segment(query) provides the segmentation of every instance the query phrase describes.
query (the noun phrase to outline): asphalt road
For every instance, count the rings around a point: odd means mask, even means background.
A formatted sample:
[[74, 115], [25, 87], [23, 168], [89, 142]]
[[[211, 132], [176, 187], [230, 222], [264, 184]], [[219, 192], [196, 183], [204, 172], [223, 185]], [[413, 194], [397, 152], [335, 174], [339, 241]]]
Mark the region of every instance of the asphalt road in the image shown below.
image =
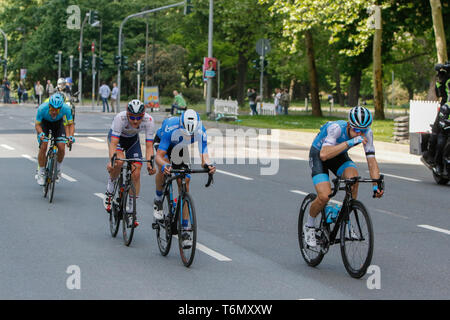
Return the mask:
[[[345, 272], [338, 244], [332, 248], [317, 268], [308, 267], [301, 257], [297, 237], [298, 210], [305, 194], [313, 191], [307, 159], [308, 149], [280, 143], [279, 169], [277, 175], [260, 175], [262, 164], [219, 164], [214, 186], [204, 189], [207, 176], [195, 175], [190, 186], [198, 217], [198, 240], [200, 244], [193, 265], [189, 269], [182, 266], [176, 243], [167, 257], [161, 257], [157, 246], [155, 233], [151, 228], [154, 191], [154, 177], [142, 174], [142, 190], [138, 205], [140, 224], [130, 247], [124, 246], [120, 234], [113, 239], [109, 232], [108, 219], [99, 196], [105, 191], [107, 154], [106, 137], [113, 115], [95, 112], [77, 114], [77, 140], [71, 152], [67, 152], [63, 167], [64, 178], [56, 187], [54, 202], [49, 204], [35, 180], [37, 145], [33, 122], [36, 109], [22, 106], [0, 106], [0, 180], [2, 184], [0, 238], [0, 299], [290, 299], [448, 299], [450, 291], [450, 224], [448, 202], [450, 186], [437, 186], [428, 170], [422, 165], [406, 165], [384, 162], [380, 163], [381, 171], [386, 174], [386, 195], [381, 199], [372, 199], [369, 185], [360, 185], [359, 198], [369, 210], [374, 225], [375, 243], [372, 265], [380, 267], [381, 289], [369, 289], [370, 273], [356, 281]], [[72, 290], [67, 288], [71, 266], [79, 267], [81, 288]], [[368, 176], [366, 163], [357, 162], [361, 175]], [[210, 152], [216, 151], [218, 144], [210, 143]], [[159, 123], [165, 115], [157, 114], [155, 118]]]

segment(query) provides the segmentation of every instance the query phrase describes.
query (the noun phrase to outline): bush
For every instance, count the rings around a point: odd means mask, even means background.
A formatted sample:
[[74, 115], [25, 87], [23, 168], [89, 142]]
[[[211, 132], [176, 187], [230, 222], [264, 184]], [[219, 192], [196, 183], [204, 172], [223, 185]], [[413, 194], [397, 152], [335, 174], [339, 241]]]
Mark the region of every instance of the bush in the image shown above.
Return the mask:
[[188, 105], [191, 104], [196, 104], [203, 101], [204, 100], [203, 93], [203, 89], [199, 88], [186, 88], [182, 90], [182, 94], [186, 101]]

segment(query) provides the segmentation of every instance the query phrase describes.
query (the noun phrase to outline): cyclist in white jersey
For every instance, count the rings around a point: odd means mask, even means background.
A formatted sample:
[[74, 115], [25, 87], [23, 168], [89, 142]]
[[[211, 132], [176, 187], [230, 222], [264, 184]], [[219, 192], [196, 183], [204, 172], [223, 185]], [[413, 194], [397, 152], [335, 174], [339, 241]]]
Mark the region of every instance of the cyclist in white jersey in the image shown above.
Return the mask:
[[[146, 140], [146, 148], [145, 159], [150, 160], [153, 156], [153, 139], [155, 131], [155, 127], [153, 118], [145, 112], [145, 105], [140, 101], [136, 99], [129, 102], [127, 110], [119, 113], [115, 117], [108, 135], [109, 159], [111, 159], [116, 152], [118, 158], [122, 158], [126, 157], [126, 159], [134, 158], [142, 159], [142, 154], [139, 137], [139, 132], [144, 132]], [[123, 161], [116, 161], [114, 167], [111, 166], [111, 161], [108, 161], [107, 168], [109, 176], [104, 206], [107, 211], [111, 213], [111, 199], [114, 188], [114, 182], [119, 176]], [[140, 174], [142, 163], [135, 161], [132, 178], [136, 191], [136, 199], [138, 198], [140, 190]], [[151, 163], [147, 161], [147, 170], [150, 175], [157, 173]], [[132, 202], [132, 196], [128, 200]], [[136, 226], [139, 224], [136, 219]]]
[[[372, 124], [372, 116], [369, 110], [361, 106], [357, 106], [349, 110], [348, 121], [337, 121], [329, 122], [322, 126], [311, 147], [309, 158], [313, 181], [317, 195], [316, 199], [311, 203], [310, 212], [306, 223], [304, 226], [304, 231], [306, 243], [311, 247], [316, 247], [315, 228], [315, 218], [328, 203], [331, 192], [331, 185], [329, 177], [329, 169], [336, 175], [347, 179], [358, 176], [356, 164], [351, 160], [347, 152], [351, 148], [361, 143], [363, 144], [370, 174], [372, 179], [380, 179], [380, 174], [378, 164], [375, 157], [375, 149], [373, 143], [373, 133], [369, 126]], [[382, 197], [384, 191], [378, 189], [378, 185], [375, 183], [372, 188], [376, 193], [377, 198]], [[353, 185], [352, 194], [356, 200], [358, 189], [358, 184]]]

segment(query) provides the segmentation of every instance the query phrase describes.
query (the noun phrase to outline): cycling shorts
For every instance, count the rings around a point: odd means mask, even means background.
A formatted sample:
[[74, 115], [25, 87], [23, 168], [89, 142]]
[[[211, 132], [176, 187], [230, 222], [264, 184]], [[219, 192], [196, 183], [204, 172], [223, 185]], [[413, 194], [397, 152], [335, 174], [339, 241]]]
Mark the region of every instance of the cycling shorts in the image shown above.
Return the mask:
[[52, 133], [52, 136], [56, 138], [56, 142], [59, 143], [66, 143], [66, 135], [64, 126], [63, 119], [62, 119], [58, 121], [51, 122], [47, 120], [43, 119], [40, 124], [45, 135], [49, 136], [50, 129]]
[[[119, 141], [119, 143], [116, 150], [125, 152], [125, 155], [127, 159], [133, 158], [137, 158], [142, 159], [142, 152], [140, 143], [139, 134], [135, 134], [137, 135], [130, 137], [126, 137], [120, 136]], [[111, 128], [108, 134], [108, 140], [109, 144], [111, 141], [111, 137], [112, 131]]]
[[312, 171], [311, 177], [312, 175], [313, 184], [316, 185], [321, 182], [330, 181], [329, 176], [329, 169], [337, 176], [341, 176], [346, 168], [351, 167], [357, 168], [356, 164], [351, 160], [347, 152], [342, 153], [331, 159], [324, 161], [320, 160], [320, 150], [316, 149], [315, 147], [311, 147], [309, 157], [309, 164]]

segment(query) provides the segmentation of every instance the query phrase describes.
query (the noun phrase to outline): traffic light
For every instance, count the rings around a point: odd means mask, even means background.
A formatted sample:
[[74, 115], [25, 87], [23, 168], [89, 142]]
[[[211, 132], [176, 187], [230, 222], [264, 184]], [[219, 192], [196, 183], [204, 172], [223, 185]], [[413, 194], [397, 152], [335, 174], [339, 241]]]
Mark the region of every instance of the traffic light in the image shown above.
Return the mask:
[[91, 26], [95, 26], [100, 22], [99, 19], [98, 11], [92, 10], [89, 15], [89, 23]]
[[260, 61], [255, 59], [256, 60], [252, 60], [252, 68], [257, 69], [261, 68], [260, 67]]
[[7, 59], [1, 59], [0, 62], [5, 68], [7, 64]]
[[54, 56], [54, 61], [55, 63], [59, 63], [59, 55], [57, 54], [55, 55]]
[[97, 62], [98, 70], [103, 70], [104, 68], [104, 62], [102, 57], [97, 57]]
[[129, 70], [128, 63], [128, 56], [121, 56], [121, 69], [124, 70]]
[[90, 61], [87, 59], [83, 59], [82, 71], [85, 72], [87, 72], [90, 68]]
[[119, 65], [121, 62], [121, 57], [117, 55], [114, 57], [114, 63], [115, 65]]
[[191, 3], [193, 1], [189, 0], [185, 0], [184, 14], [187, 15], [191, 13], [192, 13], [192, 11], [193, 7]]
[[140, 68], [140, 72], [141, 74], [145, 73], [145, 62], [143, 61], [141, 61]]

